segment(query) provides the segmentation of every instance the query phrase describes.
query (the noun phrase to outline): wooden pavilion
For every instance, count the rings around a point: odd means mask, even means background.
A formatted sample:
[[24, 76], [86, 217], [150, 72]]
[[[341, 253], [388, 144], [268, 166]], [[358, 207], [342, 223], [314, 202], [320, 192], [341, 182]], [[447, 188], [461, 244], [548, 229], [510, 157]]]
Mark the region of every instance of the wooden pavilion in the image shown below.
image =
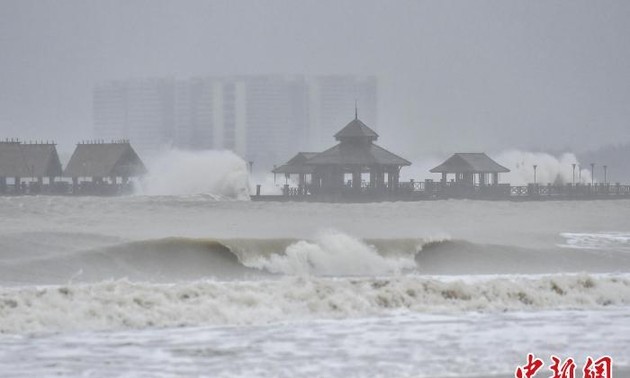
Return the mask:
[[[73, 186], [73, 193], [94, 194], [117, 194], [128, 186], [129, 178], [141, 176], [147, 172], [143, 163], [128, 141], [124, 140], [110, 143], [92, 142], [78, 144], [64, 172], [64, 176], [72, 178]], [[81, 178], [89, 178], [92, 180], [80, 182]], [[120, 178], [120, 187], [118, 183]]]
[[305, 163], [309, 160], [318, 154], [317, 153], [309, 152], [300, 152], [280, 167], [275, 167], [272, 171], [274, 174], [274, 182], [276, 174], [283, 174], [287, 180], [293, 175], [298, 175], [298, 192], [301, 194], [306, 194], [307, 177], [312, 182], [312, 175], [314, 167]]
[[[334, 137], [339, 143], [333, 147], [320, 153], [301, 153], [297, 155], [281, 167], [275, 169], [273, 173], [298, 174], [300, 185], [306, 188], [304, 194], [325, 195], [334, 195], [344, 193], [359, 194], [365, 192], [376, 194], [396, 191], [399, 186], [400, 169], [411, 164], [408, 160], [402, 158], [373, 143], [378, 139], [378, 134], [363, 123], [355, 113], [355, 118], [337, 133]], [[305, 179], [310, 175], [310, 183]]]
[[490, 158], [484, 153], [456, 153], [440, 165], [430, 170], [431, 173], [441, 173], [442, 177], [441, 181], [443, 185], [447, 184], [448, 174], [454, 174], [454, 182], [456, 185], [469, 186], [477, 186], [499, 185], [499, 174], [510, 172], [510, 170], [502, 166]]
[[[35, 143], [24, 143], [17, 141], [0, 142], [0, 193], [7, 193], [9, 190], [8, 179], [12, 179], [11, 192], [16, 193], [29, 193], [34, 194], [39, 193], [43, 190], [54, 191], [55, 179], [62, 175], [62, 166], [54, 143], [47, 142]], [[23, 181], [24, 179], [28, 179], [28, 184]], [[45, 177], [48, 180], [45, 187]]]

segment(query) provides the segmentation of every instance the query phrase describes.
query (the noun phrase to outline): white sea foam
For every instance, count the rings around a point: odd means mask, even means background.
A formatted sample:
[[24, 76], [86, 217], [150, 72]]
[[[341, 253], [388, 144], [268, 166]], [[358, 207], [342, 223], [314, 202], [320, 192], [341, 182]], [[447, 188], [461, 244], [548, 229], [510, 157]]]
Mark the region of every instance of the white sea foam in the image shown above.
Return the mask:
[[226, 282], [201, 281], [166, 285], [135, 283], [123, 280], [92, 284], [4, 289], [0, 290], [0, 331], [13, 333], [67, 330], [87, 330], [185, 326], [265, 324], [271, 322], [373, 316], [403, 311], [412, 313], [560, 309], [589, 309], [607, 306], [622, 306], [630, 304], [630, 276], [555, 275], [535, 277], [501, 277], [463, 280], [405, 276], [378, 279], [324, 278], [286, 278], [277, 280]]
[[630, 252], [630, 233], [624, 232], [608, 232], [606, 233], [563, 233], [560, 235], [566, 239], [566, 243], [561, 245], [563, 247], [582, 249], [603, 250], [613, 250]]
[[[312, 275], [335, 276], [362, 275], [382, 275], [397, 274], [404, 270], [411, 270], [416, 267], [414, 250], [395, 256], [384, 256], [372, 245], [343, 233], [332, 231], [322, 232], [314, 241], [307, 241], [303, 240], [295, 242], [287, 247], [284, 254], [272, 254], [268, 256], [259, 256], [243, 261], [246, 266], [266, 270], [272, 273], [279, 273], [293, 275]], [[416, 250], [422, 247], [418, 246]]]
[[197, 151], [169, 150], [148, 163], [149, 172], [142, 182], [141, 194], [152, 195], [184, 195], [207, 194], [214, 195], [219, 198], [236, 199], [249, 199], [248, 169], [245, 161], [232, 152], [228, 151]]
[[0, 340], [0, 369], [3, 377], [158, 377], [162, 378], [199, 377], [247, 378], [252, 377], [280, 378], [317, 377], [431, 378], [440, 377], [513, 377], [516, 364], [525, 363], [527, 354], [532, 352], [548, 364], [550, 355], [568, 353], [580, 368], [588, 356], [611, 355], [614, 359], [615, 378], [628, 377], [630, 324], [626, 307], [592, 311], [531, 311], [455, 314], [400, 313], [389, 316], [277, 323], [264, 326], [241, 326], [177, 327], [156, 329], [53, 333], [33, 335], [1, 335]]

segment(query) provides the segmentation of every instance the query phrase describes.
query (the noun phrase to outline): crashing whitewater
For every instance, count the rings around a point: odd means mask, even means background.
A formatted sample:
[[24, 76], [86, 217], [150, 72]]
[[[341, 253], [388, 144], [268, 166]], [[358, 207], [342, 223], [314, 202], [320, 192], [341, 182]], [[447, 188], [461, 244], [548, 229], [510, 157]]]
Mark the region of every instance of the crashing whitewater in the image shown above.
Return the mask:
[[0, 290], [0, 333], [137, 329], [156, 327], [190, 327], [228, 325], [262, 325], [277, 322], [356, 318], [391, 315], [404, 311], [408, 313], [448, 313], [565, 310], [595, 310], [599, 308], [626, 306], [630, 305], [630, 275], [596, 275], [578, 274], [531, 277], [485, 277], [472, 279], [434, 278], [418, 276], [403, 276], [376, 278], [355, 278], [289, 277], [273, 280], [260, 280], [231, 282], [201, 281], [173, 284], [150, 284], [120, 280], [90, 284], [65, 285], [31, 288], [13, 288]]

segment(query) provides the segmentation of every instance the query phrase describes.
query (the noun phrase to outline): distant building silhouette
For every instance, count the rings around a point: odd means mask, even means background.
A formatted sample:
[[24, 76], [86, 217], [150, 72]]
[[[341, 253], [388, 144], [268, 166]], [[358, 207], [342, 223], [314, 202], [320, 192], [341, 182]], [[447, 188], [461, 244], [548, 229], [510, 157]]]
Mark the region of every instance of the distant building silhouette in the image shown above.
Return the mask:
[[95, 87], [93, 94], [93, 118], [94, 125], [93, 132], [96, 139], [109, 140], [127, 139], [131, 140], [139, 151], [151, 152], [172, 144], [174, 135], [175, 111], [175, 79], [151, 79], [107, 82]]
[[250, 75], [245, 76], [205, 77], [182, 80], [164, 78], [112, 81], [98, 85], [93, 92], [94, 138], [107, 140], [124, 138], [130, 139], [141, 154], [150, 155], [165, 147], [176, 147], [184, 149], [229, 149], [260, 166], [269, 166], [275, 161], [288, 159], [294, 150], [322, 148], [333, 132], [332, 125], [338, 125], [352, 113], [356, 100], [366, 111], [361, 117], [374, 126], [377, 121], [377, 81], [375, 77], [364, 77], [349, 75], [313, 76]]

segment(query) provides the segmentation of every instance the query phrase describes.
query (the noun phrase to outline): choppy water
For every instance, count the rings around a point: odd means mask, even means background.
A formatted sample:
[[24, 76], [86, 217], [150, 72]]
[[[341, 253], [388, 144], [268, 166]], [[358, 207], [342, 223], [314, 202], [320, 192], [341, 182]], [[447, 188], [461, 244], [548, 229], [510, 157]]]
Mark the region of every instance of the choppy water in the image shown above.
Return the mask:
[[619, 377], [630, 367], [630, 228], [630, 201], [517, 203], [477, 201], [359, 204], [254, 203], [245, 201], [218, 201], [213, 196], [136, 196], [122, 198], [0, 197], [0, 370], [3, 376], [367, 376], [513, 376], [514, 368], [532, 352], [549, 363], [550, 354], [575, 358], [579, 368], [586, 356], [611, 355]]

